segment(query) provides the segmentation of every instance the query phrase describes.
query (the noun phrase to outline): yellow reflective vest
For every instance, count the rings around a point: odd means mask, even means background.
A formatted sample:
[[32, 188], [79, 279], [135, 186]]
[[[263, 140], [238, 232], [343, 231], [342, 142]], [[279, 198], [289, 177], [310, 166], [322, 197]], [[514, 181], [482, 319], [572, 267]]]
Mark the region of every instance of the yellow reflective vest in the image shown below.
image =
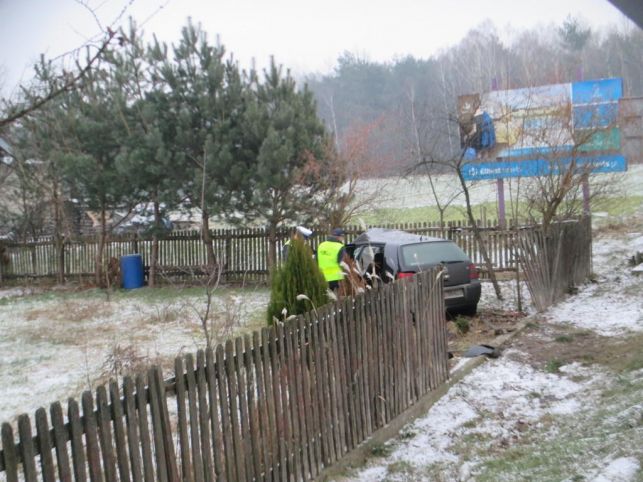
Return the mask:
[[339, 252], [344, 246], [342, 243], [333, 241], [324, 241], [318, 246], [317, 255], [318, 264], [327, 282], [342, 280], [344, 276], [343, 271], [338, 260]]

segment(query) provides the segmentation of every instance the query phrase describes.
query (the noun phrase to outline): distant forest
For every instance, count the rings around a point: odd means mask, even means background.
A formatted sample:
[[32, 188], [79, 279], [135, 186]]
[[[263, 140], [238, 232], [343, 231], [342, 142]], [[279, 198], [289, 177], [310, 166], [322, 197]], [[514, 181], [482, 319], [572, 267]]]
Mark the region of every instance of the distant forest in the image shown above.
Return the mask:
[[471, 31], [456, 45], [428, 59], [419, 59], [409, 56], [386, 63], [373, 62], [350, 53], [344, 53], [338, 60], [334, 71], [330, 75], [309, 77], [306, 82], [317, 98], [319, 114], [335, 137], [335, 143], [340, 151], [350, 150], [355, 142], [367, 144], [368, 162], [364, 162], [361, 175], [369, 177], [405, 173], [426, 156], [449, 157], [459, 146], [458, 128], [455, 120], [456, 104], [458, 95], [490, 91], [494, 85], [499, 90], [611, 77], [622, 77], [625, 97], [643, 96], [643, 31], [635, 27], [598, 32], [584, 26], [577, 19], [569, 18], [560, 25], [523, 31], [517, 34], [510, 46], [502, 43], [493, 22], [487, 21]]

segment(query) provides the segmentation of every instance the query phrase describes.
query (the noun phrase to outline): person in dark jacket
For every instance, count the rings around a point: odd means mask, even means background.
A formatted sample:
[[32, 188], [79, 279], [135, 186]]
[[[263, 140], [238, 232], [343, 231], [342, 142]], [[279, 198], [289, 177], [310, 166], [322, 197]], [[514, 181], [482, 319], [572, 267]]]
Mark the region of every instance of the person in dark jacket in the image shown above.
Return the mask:
[[318, 264], [331, 290], [336, 291], [339, 287], [339, 283], [344, 277], [344, 271], [341, 264], [346, 254], [344, 244], [344, 231], [340, 228], [334, 228], [328, 238], [317, 247], [317, 258]]

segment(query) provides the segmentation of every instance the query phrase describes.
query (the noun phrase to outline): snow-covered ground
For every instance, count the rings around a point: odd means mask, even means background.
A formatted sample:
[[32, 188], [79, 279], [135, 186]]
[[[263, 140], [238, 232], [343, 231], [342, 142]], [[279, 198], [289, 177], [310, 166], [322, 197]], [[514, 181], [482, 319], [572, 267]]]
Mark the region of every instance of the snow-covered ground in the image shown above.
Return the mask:
[[[0, 405], [0, 421], [12, 420], [21, 413], [32, 413], [40, 406], [70, 397], [78, 397], [80, 393], [108, 377], [118, 362], [128, 364], [158, 362], [170, 367], [174, 357], [183, 352], [193, 352], [205, 346], [204, 336], [198, 322], [197, 311], [203, 313], [205, 305], [205, 295], [192, 288], [185, 296], [165, 292], [153, 293], [144, 288], [135, 292], [117, 294], [109, 301], [98, 292], [56, 293], [30, 294], [21, 289], [0, 290]], [[230, 320], [237, 331], [246, 326], [263, 322], [264, 311], [268, 301], [268, 290], [223, 290], [213, 298], [214, 314], [222, 320]]]
[[[565, 365], [553, 360], [544, 367], [534, 364], [529, 354], [519, 348], [505, 350], [501, 358], [488, 361], [468, 374], [422, 417], [402, 429], [398, 437], [377, 451], [388, 455], [372, 458], [363, 469], [355, 471], [341, 480], [362, 481], [486, 481], [505, 480], [628, 481], [643, 480], [643, 372], [641, 368], [615, 373], [601, 365], [572, 363]], [[597, 237], [594, 246], [594, 269], [597, 281], [584, 287], [578, 293], [544, 314], [546, 322], [541, 325], [558, 329], [589, 330], [616, 342], [627, 340], [629, 335], [643, 331], [643, 277], [632, 274], [626, 259], [637, 251], [643, 251], [643, 231]], [[505, 296], [511, 296], [513, 284], [505, 283], [503, 289]], [[542, 333], [542, 344], [557, 344]], [[491, 300], [485, 307], [502, 307]], [[504, 306], [514, 309], [510, 298]], [[485, 284], [485, 292], [491, 293], [490, 284]]]

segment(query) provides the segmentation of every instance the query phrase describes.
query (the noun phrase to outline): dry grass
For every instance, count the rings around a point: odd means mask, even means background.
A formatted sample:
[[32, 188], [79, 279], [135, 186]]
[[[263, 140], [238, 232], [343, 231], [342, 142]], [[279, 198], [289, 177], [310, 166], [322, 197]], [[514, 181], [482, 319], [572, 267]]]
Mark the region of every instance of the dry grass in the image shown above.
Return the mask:
[[96, 300], [73, 300], [63, 299], [58, 303], [50, 307], [41, 307], [32, 309], [25, 312], [24, 316], [27, 321], [33, 321], [40, 320], [80, 322], [90, 321], [96, 318], [103, 317], [107, 317], [113, 315], [113, 308], [108, 302]]
[[473, 317], [458, 317], [468, 319], [468, 330], [465, 334], [456, 324], [456, 320], [449, 321], [447, 326], [449, 341], [449, 350], [453, 353], [457, 355], [465, 351], [470, 347], [474, 345], [485, 344], [494, 345], [494, 340], [499, 336], [515, 330], [519, 322], [524, 318], [524, 314], [517, 312], [506, 312], [490, 310], [481, 310], [477, 316]]

